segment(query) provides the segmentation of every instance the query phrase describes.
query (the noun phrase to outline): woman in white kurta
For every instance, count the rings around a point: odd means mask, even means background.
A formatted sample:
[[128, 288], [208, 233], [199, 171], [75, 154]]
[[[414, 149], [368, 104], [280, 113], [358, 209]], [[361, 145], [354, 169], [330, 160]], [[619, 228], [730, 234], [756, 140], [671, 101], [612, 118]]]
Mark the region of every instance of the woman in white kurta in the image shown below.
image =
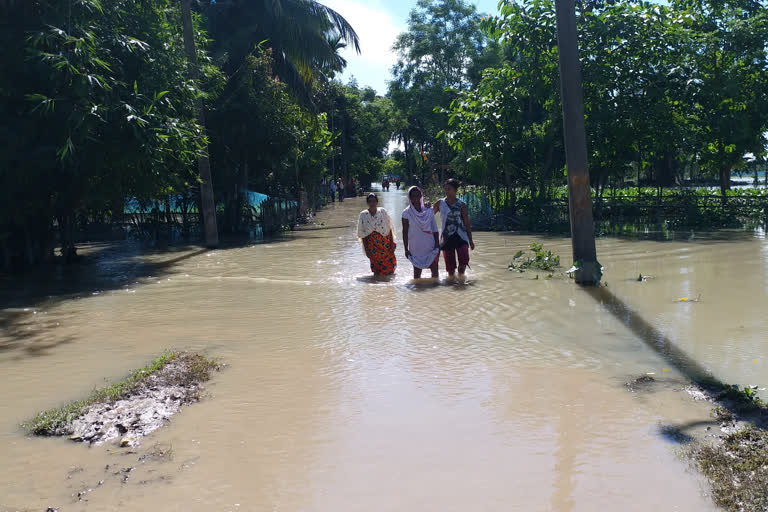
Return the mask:
[[396, 245], [394, 240], [395, 236], [394, 226], [388, 213], [384, 208], [378, 208], [378, 197], [372, 193], [367, 196], [368, 209], [362, 211], [359, 216], [357, 234], [362, 243], [365, 254], [369, 258], [371, 271], [376, 275], [390, 275], [394, 273], [397, 265], [395, 254]]
[[423, 194], [420, 188], [414, 186], [409, 189], [408, 194], [410, 204], [403, 212], [402, 217], [404, 246], [406, 256], [414, 266], [414, 278], [421, 278], [422, 269], [429, 268], [434, 279], [438, 276], [439, 234], [435, 217], [432, 208], [424, 207]]

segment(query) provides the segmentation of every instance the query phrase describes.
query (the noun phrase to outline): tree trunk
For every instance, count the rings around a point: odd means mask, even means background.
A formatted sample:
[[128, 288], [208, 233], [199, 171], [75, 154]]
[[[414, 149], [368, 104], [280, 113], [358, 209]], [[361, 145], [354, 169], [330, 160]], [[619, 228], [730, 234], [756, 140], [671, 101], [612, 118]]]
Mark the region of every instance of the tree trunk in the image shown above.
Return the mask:
[[730, 188], [730, 168], [724, 165], [720, 167], [720, 179], [721, 199], [724, 204], [727, 200], [727, 192]]
[[238, 226], [241, 231], [247, 231], [249, 222], [249, 219], [245, 219], [245, 212], [250, 210], [250, 206], [248, 194], [249, 176], [249, 166], [247, 158], [243, 158], [241, 173], [240, 192], [239, 217]]
[[75, 260], [77, 256], [76, 249], [73, 238], [72, 214], [65, 214], [58, 217], [61, 252], [64, 263], [69, 263]]
[[539, 200], [545, 200], [547, 194], [548, 186], [551, 180], [553, 172], [554, 144], [550, 141], [547, 148], [545, 159], [543, 166], [543, 171], [539, 185], [539, 193], [538, 191]]
[[188, 197], [187, 193], [183, 194], [184, 195], [177, 196], [178, 203], [180, 211], [182, 226], [182, 236], [184, 241], [187, 241], [189, 237], [189, 230], [188, 217], [189, 211]]
[[411, 144], [406, 133], [403, 137], [405, 156], [406, 173], [407, 173], [406, 179], [410, 181], [413, 173], [411, 172], [412, 164], [410, 154], [411, 150], [410, 145]]
[[[203, 153], [198, 159], [198, 166], [201, 182], [201, 212], [203, 217], [205, 245], [210, 248], [217, 247], [219, 242], [218, 232], [216, 220], [216, 209], [211, 174], [210, 164], [206, 146]], [[184, 43], [189, 69], [190, 76], [196, 83], [199, 78], [199, 74], [191, 15], [191, 0], [181, 0]], [[196, 102], [198, 123], [205, 131], [205, 116], [202, 101], [199, 97]]]
[[582, 262], [575, 276], [576, 282], [582, 284], [597, 284], [600, 279], [600, 270], [597, 264], [586, 141], [581, 70], [578, 52], [578, 42], [574, 0], [556, 0], [556, 12], [561, 90], [568, 183], [570, 220], [571, 224], [573, 259]]

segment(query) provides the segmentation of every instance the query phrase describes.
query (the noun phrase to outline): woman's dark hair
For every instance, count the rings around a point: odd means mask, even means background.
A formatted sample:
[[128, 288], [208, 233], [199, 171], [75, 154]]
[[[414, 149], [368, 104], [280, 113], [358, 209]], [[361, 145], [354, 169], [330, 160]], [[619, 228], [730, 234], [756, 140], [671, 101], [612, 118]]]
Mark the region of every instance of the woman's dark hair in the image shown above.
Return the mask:
[[457, 191], [460, 186], [460, 184], [458, 180], [454, 178], [450, 178], [443, 184], [453, 187]]
[[377, 204], [378, 202], [378, 198], [376, 194], [374, 193], [369, 193], [366, 198], [366, 203], [372, 198], [376, 200]]

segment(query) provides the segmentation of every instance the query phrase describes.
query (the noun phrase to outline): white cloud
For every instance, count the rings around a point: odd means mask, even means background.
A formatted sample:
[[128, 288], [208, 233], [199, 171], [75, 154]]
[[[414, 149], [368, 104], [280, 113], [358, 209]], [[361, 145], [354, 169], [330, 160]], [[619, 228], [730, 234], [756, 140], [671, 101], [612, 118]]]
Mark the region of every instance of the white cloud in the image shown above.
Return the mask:
[[356, 54], [350, 46], [341, 53], [349, 61], [343, 77], [355, 76], [361, 86], [369, 85], [373, 87], [381, 94], [386, 93], [386, 81], [390, 79], [390, 70], [396, 61], [396, 54], [392, 51], [392, 47], [399, 33], [403, 31], [405, 25], [399, 25], [378, 1], [364, 0], [320, 0], [323, 4], [339, 12], [354, 28], [360, 39], [361, 55]]

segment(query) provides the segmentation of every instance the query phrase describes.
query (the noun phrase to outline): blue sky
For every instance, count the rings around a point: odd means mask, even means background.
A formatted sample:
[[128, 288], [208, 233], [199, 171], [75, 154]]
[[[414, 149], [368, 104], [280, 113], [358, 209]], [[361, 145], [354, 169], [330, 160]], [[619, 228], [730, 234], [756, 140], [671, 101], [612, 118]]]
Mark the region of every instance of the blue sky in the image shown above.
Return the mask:
[[[371, 86], [381, 94], [386, 93], [386, 83], [390, 78], [390, 69], [396, 60], [396, 56], [390, 49], [397, 35], [405, 30], [408, 16], [411, 10], [416, 4], [416, 0], [319, 0], [324, 4], [342, 14], [352, 25], [360, 37], [361, 51], [359, 56], [348, 48], [343, 54], [349, 63], [342, 78], [346, 82], [351, 76], [355, 76], [360, 86]], [[493, 14], [497, 12], [498, 0], [473, 0], [480, 13]]]

